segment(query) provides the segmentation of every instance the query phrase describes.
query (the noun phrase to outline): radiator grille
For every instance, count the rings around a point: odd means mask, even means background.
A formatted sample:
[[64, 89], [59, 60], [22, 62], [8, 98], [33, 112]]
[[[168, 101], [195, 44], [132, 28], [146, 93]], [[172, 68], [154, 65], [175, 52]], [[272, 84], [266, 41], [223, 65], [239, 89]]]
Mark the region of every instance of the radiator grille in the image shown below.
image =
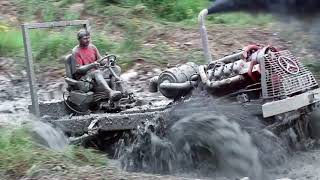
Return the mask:
[[297, 58], [292, 55], [289, 51], [285, 50], [286, 51], [274, 52], [270, 53], [265, 56], [265, 73], [266, 85], [266, 89], [264, 94], [264, 98], [272, 98], [276, 97], [289, 96], [309, 89], [318, 86], [317, 82], [311, 72], [305, 67], [303, 65]]

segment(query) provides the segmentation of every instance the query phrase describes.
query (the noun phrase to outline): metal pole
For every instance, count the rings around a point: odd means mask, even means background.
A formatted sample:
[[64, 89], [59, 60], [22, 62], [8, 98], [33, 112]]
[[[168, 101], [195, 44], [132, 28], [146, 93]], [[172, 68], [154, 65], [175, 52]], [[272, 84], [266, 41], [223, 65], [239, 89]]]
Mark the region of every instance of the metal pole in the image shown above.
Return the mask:
[[28, 28], [25, 24], [21, 25], [23, 38], [25, 55], [25, 61], [27, 68], [27, 72], [29, 81], [29, 85], [31, 97], [32, 105], [32, 111], [35, 116], [40, 117], [40, 113], [38, 99], [37, 90], [35, 80], [35, 76], [33, 63], [31, 45], [30, 40], [28, 32]]

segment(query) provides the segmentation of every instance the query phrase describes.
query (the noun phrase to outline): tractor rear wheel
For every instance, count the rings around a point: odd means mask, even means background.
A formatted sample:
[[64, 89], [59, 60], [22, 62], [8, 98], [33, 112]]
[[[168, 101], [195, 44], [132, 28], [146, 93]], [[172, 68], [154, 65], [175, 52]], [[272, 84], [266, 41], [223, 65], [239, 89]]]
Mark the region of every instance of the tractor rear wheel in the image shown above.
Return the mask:
[[258, 150], [252, 143], [251, 137], [246, 131], [242, 130], [238, 123], [231, 121], [224, 116], [215, 115], [208, 113], [197, 113], [177, 121], [170, 129], [170, 135], [178, 151], [181, 150], [182, 155], [186, 146], [190, 147], [192, 156], [199, 161], [193, 162], [195, 163], [206, 164], [206, 166], [214, 161], [218, 168], [231, 177], [250, 177], [254, 179], [261, 179], [262, 175], [262, 169], [258, 155]]

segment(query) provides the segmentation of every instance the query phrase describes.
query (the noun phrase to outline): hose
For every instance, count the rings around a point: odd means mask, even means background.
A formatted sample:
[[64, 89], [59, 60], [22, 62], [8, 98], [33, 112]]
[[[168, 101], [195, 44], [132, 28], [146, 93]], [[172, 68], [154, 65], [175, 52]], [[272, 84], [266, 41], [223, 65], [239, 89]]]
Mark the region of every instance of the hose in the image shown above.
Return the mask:
[[63, 92], [63, 99], [66, 106], [72, 111], [78, 114], [83, 115], [90, 113], [90, 111], [89, 110], [85, 112], [79, 111], [78, 111], [73, 108], [68, 104], [66, 99], [65, 98], [65, 93], [67, 92]]

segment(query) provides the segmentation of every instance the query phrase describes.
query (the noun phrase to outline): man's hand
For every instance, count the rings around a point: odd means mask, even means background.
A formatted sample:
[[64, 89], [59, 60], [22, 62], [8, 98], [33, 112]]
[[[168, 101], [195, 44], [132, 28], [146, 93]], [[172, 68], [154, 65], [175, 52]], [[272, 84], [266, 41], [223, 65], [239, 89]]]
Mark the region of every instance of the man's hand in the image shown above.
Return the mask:
[[91, 64], [93, 64], [95, 68], [99, 68], [100, 67], [100, 63], [96, 61], [93, 63]]

